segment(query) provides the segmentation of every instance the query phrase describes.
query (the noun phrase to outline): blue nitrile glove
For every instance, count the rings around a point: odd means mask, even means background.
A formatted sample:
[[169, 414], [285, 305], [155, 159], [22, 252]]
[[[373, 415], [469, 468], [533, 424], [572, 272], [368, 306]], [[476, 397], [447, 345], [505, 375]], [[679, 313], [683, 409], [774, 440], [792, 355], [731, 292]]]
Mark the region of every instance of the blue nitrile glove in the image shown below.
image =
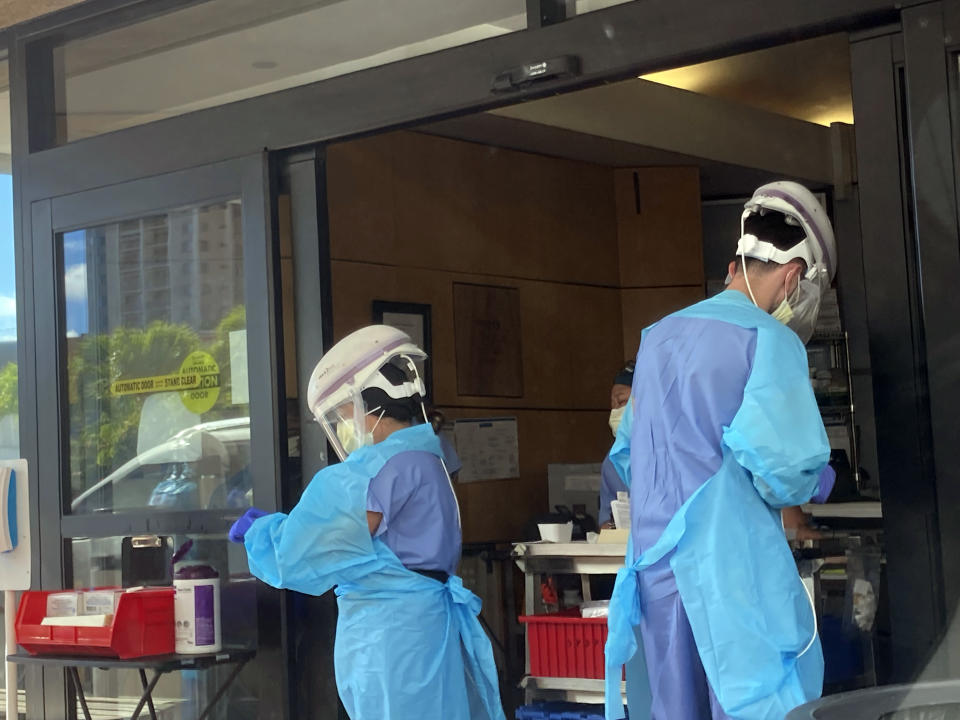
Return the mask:
[[836, 472], [832, 466], [828, 464], [821, 473], [818, 480], [818, 491], [811, 500], [812, 503], [819, 504], [824, 504], [827, 502], [836, 482]]
[[269, 514], [266, 512], [256, 508], [250, 508], [235, 522], [228, 533], [228, 537], [231, 542], [238, 543], [243, 543], [245, 535], [255, 520]]

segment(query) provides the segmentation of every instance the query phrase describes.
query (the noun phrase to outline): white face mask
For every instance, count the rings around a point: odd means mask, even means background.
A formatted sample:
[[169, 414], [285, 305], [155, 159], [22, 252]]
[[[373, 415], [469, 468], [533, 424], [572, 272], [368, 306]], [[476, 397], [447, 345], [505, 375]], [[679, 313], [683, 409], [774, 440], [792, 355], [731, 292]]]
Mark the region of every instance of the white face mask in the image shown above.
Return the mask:
[[784, 323], [789, 327], [800, 337], [801, 341], [805, 344], [810, 340], [816, 328], [821, 300], [821, 293], [819, 285], [814, 281], [806, 279], [801, 279], [798, 289], [798, 299], [790, 304], [791, 317]]
[[616, 437], [617, 431], [624, 414], [626, 406], [611, 410], [608, 422], [614, 437]]

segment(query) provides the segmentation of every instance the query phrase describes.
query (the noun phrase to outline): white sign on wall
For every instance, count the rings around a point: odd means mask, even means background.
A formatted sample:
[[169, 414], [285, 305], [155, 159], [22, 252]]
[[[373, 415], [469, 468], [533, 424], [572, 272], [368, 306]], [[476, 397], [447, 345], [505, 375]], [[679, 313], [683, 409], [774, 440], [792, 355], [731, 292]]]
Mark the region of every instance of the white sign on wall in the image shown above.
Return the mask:
[[0, 590], [9, 591], [21, 591], [30, 589], [31, 573], [30, 520], [29, 485], [27, 462], [22, 460], [0, 461], [0, 550], [7, 550], [0, 553]]

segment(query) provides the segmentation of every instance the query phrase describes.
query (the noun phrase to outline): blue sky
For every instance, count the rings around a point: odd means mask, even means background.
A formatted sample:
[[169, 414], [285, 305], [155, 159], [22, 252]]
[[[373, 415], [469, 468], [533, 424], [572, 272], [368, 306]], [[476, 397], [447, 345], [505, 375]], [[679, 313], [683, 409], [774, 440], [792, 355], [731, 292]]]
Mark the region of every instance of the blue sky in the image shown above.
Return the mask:
[[84, 335], [88, 329], [87, 279], [86, 272], [86, 232], [81, 230], [63, 234], [64, 252], [66, 310], [66, 322], [68, 330], [68, 336]]
[[16, 296], [14, 250], [12, 179], [10, 174], [0, 174], [0, 341], [16, 340]]
[[[16, 340], [16, 287], [15, 274], [12, 179], [9, 174], [0, 174], [0, 342]], [[85, 233], [81, 230], [64, 235], [64, 257], [66, 273], [67, 317], [68, 330], [73, 334], [84, 334], [88, 327], [88, 311], [86, 297], [86, 266]]]

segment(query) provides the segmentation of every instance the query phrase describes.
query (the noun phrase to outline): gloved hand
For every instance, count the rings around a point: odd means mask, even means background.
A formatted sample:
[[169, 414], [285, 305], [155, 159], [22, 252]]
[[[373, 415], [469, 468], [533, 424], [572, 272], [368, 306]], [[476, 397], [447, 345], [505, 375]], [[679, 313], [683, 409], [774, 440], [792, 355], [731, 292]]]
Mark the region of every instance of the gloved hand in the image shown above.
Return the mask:
[[266, 512], [256, 508], [250, 508], [235, 522], [229, 531], [228, 537], [231, 542], [238, 543], [243, 543], [245, 535], [255, 520], [269, 514]]
[[832, 466], [828, 464], [821, 473], [818, 480], [818, 491], [811, 500], [812, 503], [819, 504], [825, 504], [828, 500], [836, 482], [836, 472]]

